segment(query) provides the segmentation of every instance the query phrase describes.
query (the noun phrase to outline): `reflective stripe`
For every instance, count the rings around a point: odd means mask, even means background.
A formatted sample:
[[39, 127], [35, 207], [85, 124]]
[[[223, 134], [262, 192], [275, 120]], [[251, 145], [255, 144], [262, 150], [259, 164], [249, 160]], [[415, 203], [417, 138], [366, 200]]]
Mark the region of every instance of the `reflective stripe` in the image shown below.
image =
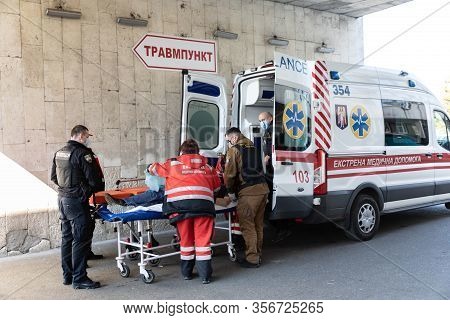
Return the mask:
[[210, 193], [211, 195], [213, 194], [212, 190], [206, 187], [198, 186], [187, 186], [185, 187], [180, 187], [171, 189], [166, 191], [165, 194], [168, 195], [179, 192], [190, 191], [202, 191]]
[[194, 260], [195, 255], [191, 255], [185, 256], [186, 255], [182, 255], [180, 256], [181, 260]]
[[193, 251], [196, 249], [193, 247], [184, 247], [180, 246], [180, 251]]
[[178, 165], [179, 165], [183, 163], [177, 160], [172, 160], [170, 163], [171, 166]]
[[211, 260], [211, 255], [199, 256], [198, 255], [194, 258], [197, 260], [201, 260], [199, 261], [206, 260]]
[[153, 175], [158, 176], [156, 168], [156, 166], [153, 166], [151, 169], [151, 170], [153, 174]]
[[237, 230], [232, 230], [231, 233], [237, 235], [242, 235], [242, 232]]
[[206, 200], [210, 201], [214, 203], [214, 198], [209, 196], [199, 195], [182, 195], [184, 196], [179, 196], [175, 197], [167, 198], [167, 202], [173, 202], [183, 200], [193, 199]]
[[195, 247], [195, 251], [198, 252], [206, 252], [211, 250], [211, 247]]

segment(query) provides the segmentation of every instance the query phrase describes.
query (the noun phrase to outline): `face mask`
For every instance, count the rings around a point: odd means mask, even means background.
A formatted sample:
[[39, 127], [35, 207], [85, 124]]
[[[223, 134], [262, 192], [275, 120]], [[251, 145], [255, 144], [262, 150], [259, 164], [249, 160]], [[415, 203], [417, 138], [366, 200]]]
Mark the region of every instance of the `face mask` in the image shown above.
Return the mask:
[[267, 130], [268, 126], [268, 124], [267, 120], [264, 120], [260, 122], [260, 125], [261, 127], [264, 131]]

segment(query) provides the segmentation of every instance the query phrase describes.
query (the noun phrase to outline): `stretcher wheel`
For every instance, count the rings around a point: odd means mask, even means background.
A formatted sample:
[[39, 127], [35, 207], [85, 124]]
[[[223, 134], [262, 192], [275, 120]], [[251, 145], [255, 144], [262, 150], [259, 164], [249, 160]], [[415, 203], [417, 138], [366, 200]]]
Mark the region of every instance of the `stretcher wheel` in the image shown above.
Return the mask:
[[154, 258], [156, 259], [149, 260], [150, 264], [153, 266], [158, 266], [160, 263], [161, 259], [159, 258]]
[[134, 254], [129, 254], [128, 256], [129, 260], [134, 261], [134, 260], [138, 260], [139, 258], [139, 253], [132, 253]]
[[237, 254], [235, 249], [233, 248], [231, 249], [229, 249], [229, 257], [230, 261], [235, 262], [236, 262], [237, 258]]
[[171, 239], [171, 244], [172, 248], [176, 251], [180, 251], [179, 239], [178, 238], [176, 235], [174, 235], [172, 241]]
[[[127, 257], [128, 259], [134, 261], [132, 260], [137, 260], [139, 257], [139, 253], [134, 253], [132, 254], [127, 254]], [[126, 245], [126, 252], [129, 252], [133, 250], [134, 249], [130, 246]]]
[[144, 283], [149, 284], [153, 282], [155, 278], [155, 274], [150, 270], [145, 270], [146, 274], [141, 274], [141, 279]]
[[128, 278], [130, 274], [130, 269], [125, 263], [121, 263], [122, 270], [121, 268], [120, 271], [120, 275], [125, 278]]

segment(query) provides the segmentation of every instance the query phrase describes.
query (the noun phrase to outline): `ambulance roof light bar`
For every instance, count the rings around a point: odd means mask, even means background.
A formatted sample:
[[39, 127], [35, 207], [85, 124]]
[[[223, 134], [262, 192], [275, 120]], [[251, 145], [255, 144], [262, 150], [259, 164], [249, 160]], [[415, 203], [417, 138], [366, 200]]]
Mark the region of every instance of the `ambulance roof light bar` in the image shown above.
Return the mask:
[[340, 80], [340, 75], [339, 71], [330, 71], [330, 78], [333, 80]]

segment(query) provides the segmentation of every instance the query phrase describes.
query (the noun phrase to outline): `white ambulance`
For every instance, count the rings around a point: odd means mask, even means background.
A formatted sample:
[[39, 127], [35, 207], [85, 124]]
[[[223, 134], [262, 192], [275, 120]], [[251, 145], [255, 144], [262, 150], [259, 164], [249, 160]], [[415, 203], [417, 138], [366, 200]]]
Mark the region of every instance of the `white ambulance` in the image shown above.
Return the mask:
[[225, 82], [220, 76], [183, 72], [183, 101], [181, 139], [193, 138], [198, 141], [204, 155], [214, 158], [226, 148], [224, 134], [229, 125], [237, 127], [260, 147], [262, 134], [258, 119], [259, 112], [268, 111], [274, 115], [272, 156], [274, 169], [273, 203], [269, 219], [297, 219], [309, 223], [332, 221], [344, 227], [348, 234], [360, 240], [370, 240], [377, 231], [381, 214], [450, 202], [450, 119], [436, 98], [417, 79], [405, 72], [372, 67], [319, 61], [307, 61], [276, 52], [274, 62], [237, 74], [232, 89], [231, 123], [228, 118]]

